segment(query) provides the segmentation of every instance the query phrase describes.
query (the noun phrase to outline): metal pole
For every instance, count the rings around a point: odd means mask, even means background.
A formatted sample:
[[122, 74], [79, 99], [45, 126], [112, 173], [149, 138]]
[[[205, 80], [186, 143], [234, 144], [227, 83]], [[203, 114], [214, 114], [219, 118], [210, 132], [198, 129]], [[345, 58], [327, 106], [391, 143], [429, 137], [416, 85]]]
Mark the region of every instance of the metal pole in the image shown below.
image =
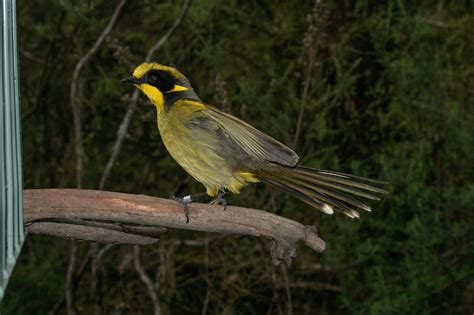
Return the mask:
[[16, 0], [2, 0], [2, 4], [0, 14], [2, 18], [0, 39], [2, 43], [2, 48], [0, 52], [0, 61], [1, 65], [0, 72], [1, 79], [0, 90], [1, 101], [0, 114], [0, 209], [0, 266], [1, 270], [0, 279], [0, 300], [2, 297], [24, 240], [22, 196], [23, 189], [21, 155], [20, 99], [19, 94], [18, 61], [16, 13]]

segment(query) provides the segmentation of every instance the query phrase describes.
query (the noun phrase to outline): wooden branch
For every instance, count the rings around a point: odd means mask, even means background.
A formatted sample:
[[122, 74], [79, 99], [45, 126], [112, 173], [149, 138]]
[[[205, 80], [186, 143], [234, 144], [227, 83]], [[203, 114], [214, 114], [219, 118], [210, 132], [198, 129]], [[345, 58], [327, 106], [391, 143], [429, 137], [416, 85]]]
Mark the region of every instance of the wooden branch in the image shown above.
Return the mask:
[[[99, 185], [100, 190], [104, 190], [105, 183], [109, 176], [119, 154], [129, 126], [137, 106], [140, 92], [136, 88], [130, 99], [128, 109], [117, 131], [117, 137], [112, 149], [111, 155], [104, 169]], [[182, 22], [188, 11], [192, 0], [185, 0], [179, 15], [171, 27], [167, 31], [149, 50], [145, 59], [145, 62], [150, 62], [155, 54], [168, 40], [173, 33], [179, 26]]]
[[147, 292], [153, 304], [154, 314], [157, 315], [161, 315], [161, 307], [158, 293], [157, 288], [146, 272], [141, 262], [140, 253], [140, 247], [136, 246], [134, 248], [134, 267], [146, 289]]
[[78, 188], [82, 188], [82, 182], [84, 158], [85, 154], [84, 152], [82, 132], [81, 114], [81, 110], [77, 95], [77, 91], [79, 84], [79, 75], [85, 65], [93, 56], [97, 52], [101, 45], [112, 30], [117, 20], [120, 13], [126, 2], [126, 0], [121, 0], [117, 6], [109, 22], [96, 41], [93, 46], [79, 61], [76, 65], [73, 73], [70, 88], [70, 102], [72, 110], [75, 136], [76, 166], [76, 179]]
[[167, 42], [170, 37], [179, 26], [182, 22], [186, 14], [189, 9], [191, 2], [191, 0], [184, 0], [184, 2], [181, 10], [178, 16], [171, 27], [167, 30], [165, 34], [150, 48], [146, 57], [146, 62], [150, 62], [156, 52], [157, 51]]
[[318, 237], [316, 227], [305, 226], [295, 221], [260, 210], [230, 206], [224, 212], [222, 206], [196, 203], [190, 204], [190, 222], [186, 224], [181, 204], [171, 200], [146, 196], [102, 191], [71, 189], [37, 189], [39, 190], [24, 190], [24, 214], [26, 230], [30, 233], [51, 235], [63, 238], [88, 240], [104, 243], [149, 244], [159, 240], [159, 236], [166, 232], [166, 228], [260, 236], [272, 239], [272, 257], [275, 264], [283, 262], [289, 264], [296, 255], [296, 243], [301, 240], [309, 247], [319, 252], [325, 251], [325, 242]]

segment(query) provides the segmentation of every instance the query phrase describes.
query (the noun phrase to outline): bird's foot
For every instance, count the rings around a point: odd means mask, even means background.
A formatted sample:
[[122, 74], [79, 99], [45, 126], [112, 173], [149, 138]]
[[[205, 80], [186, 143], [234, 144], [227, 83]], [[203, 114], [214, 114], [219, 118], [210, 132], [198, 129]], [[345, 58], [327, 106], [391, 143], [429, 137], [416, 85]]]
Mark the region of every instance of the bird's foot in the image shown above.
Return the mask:
[[182, 198], [171, 195], [171, 199], [172, 199], [178, 202], [182, 205], [186, 220], [186, 223], [188, 223], [190, 218], [189, 210], [188, 205], [193, 202], [197, 199], [204, 197], [202, 196], [207, 196], [207, 192], [204, 192], [195, 194], [191, 195], [188, 195]]
[[188, 223], [190, 218], [188, 204], [193, 202], [191, 194], [182, 198], [178, 197], [177, 197], [173, 195], [172, 198], [174, 200], [178, 202], [182, 205], [185, 217], [186, 223]]
[[225, 211], [227, 207], [227, 201], [224, 197], [226, 193], [224, 192], [219, 192], [217, 196], [210, 202], [210, 204], [217, 205], [223, 205], [224, 207], [223, 211], [224, 210]]

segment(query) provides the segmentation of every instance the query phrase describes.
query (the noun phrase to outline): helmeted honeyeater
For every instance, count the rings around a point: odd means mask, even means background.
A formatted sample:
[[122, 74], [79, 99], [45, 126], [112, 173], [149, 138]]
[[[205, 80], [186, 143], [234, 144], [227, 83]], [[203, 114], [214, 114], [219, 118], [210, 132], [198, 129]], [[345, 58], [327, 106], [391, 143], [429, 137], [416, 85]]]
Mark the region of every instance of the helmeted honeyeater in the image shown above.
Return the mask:
[[[360, 217], [357, 209], [370, 211], [370, 207], [352, 195], [377, 200], [376, 193], [388, 193], [377, 185], [386, 185], [386, 182], [341, 173], [306, 167], [298, 164], [299, 157], [293, 150], [241, 120], [204, 103], [195, 92], [187, 78], [176, 69], [156, 63], [143, 63], [134, 70], [133, 76], [122, 80], [123, 83], [131, 83], [141, 90], [157, 108], [157, 120], [162, 139], [167, 149], [174, 159], [193, 177], [205, 186], [207, 195], [221, 199], [226, 191], [237, 193], [249, 183], [264, 182], [280, 189], [324, 212], [330, 214], [337, 210], [352, 218]], [[192, 196], [187, 196], [180, 200], [184, 207], [187, 223], [189, 218], [187, 203], [192, 202]]]

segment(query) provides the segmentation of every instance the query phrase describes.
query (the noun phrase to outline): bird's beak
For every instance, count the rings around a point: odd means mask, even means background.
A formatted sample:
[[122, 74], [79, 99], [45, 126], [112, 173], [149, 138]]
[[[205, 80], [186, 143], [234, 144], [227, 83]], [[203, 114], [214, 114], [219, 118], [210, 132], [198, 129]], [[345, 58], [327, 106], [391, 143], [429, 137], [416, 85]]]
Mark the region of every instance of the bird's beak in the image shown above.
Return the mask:
[[122, 83], [139, 84], [141, 83], [139, 79], [138, 79], [133, 76], [126, 78], [121, 80], [120, 82]]

